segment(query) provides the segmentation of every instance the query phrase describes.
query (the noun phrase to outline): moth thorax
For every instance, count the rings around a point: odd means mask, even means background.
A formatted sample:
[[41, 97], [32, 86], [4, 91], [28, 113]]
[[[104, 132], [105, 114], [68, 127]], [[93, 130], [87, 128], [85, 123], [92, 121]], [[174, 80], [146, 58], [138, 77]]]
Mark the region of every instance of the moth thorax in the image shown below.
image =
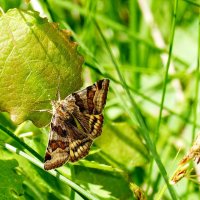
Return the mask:
[[53, 109], [53, 114], [57, 114], [61, 116], [67, 115], [66, 114], [66, 109], [62, 101], [53, 101], [51, 102]]

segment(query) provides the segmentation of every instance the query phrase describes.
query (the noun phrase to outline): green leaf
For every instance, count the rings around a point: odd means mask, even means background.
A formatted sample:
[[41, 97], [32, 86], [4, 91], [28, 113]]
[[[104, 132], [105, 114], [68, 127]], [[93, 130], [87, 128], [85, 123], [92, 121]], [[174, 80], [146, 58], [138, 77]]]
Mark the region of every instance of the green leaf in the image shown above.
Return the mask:
[[128, 124], [124, 123], [116, 123], [112, 125], [105, 124], [103, 131], [103, 134], [94, 142], [101, 148], [101, 152], [106, 156], [109, 161], [113, 162], [113, 164], [124, 169], [129, 170], [133, 170], [135, 166], [141, 166], [145, 164], [148, 160], [148, 153], [146, 148], [139, 138], [138, 135]]
[[[61, 200], [66, 198], [70, 194], [70, 190], [68, 186], [51, 175], [47, 173], [30, 162], [22, 156], [21, 156], [17, 154], [11, 154], [10, 152], [0, 145], [0, 151], [1, 153], [0, 158], [5, 160], [5, 162], [8, 162], [8, 159], [17, 160], [19, 164], [17, 167], [17, 174], [18, 174], [22, 175], [16, 179], [21, 180], [18, 178], [23, 177], [23, 193], [21, 191], [20, 194], [23, 194], [23, 199], [30, 199], [45, 200], [52, 199], [56, 200], [57, 199]], [[5, 179], [0, 176], [0, 182]], [[21, 195], [18, 199], [22, 200], [22, 196]], [[0, 195], [0, 199], [6, 199], [1, 197]], [[8, 174], [11, 173], [9, 169]], [[3, 134], [0, 134], [1, 138]], [[0, 189], [0, 194], [2, 194], [1, 191]], [[6, 180], [7, 176], [5, 176]], [[8, 199], [11, 200], [11, 198]], [[1, 188], [1, 183], [0, 186]]]
[[10, 0], [0, 0], [0, 5], [4, 11], [6, 11], [10, 8], [12, 8], [19, 7], [21, 2], [21, 0], [14, 0], [16, 1]]
[[23, 190], [22, 183], [23, 181], [22, 176], [18, 175], [16, 171], [16, 166], [17, 168], [18, 164], [16, 160], [0, 160], [1, 171], [0, 176], [0, 199], [4, 199], [4, 200], [8, 199], [9, 200], [14, 199], [18, 199], [20, 198], [18, 197], [23, 195]]
[[75, 172], [75, 176], [76, 182], [83, 185], [85, 189], [89, 190], [92, 194], [97, 196], [100, 199], [113, 199], [111, 200], [118, 199], [128, 199], [132, 196], [132, 192], [130, 191], [128, 182], [124, 180], [124, 178], [118, 174], [114, 174], [112, 173], [94, 169], [87, 168], [80, 166], [74, 166]]
[[83, 59], [77, 52], [77, 44], [71, 41], [70, 40], [70, 32], [63, 30], [59, 30], [58, 25], [54, 23], [49, 23], [46, 18], [41, 18], [37, 12], [16, 10], [18, 9], [12, 9], [0, 17], [0, 100], [0, 110], [9, 112], [13, 121], [19, 124], [26, 120], [31, 120], [38, 126], [43, 126], [49, 123], [50, 117], [48, 113], [37, 112], [36, 110], [47, 109], [51, 109], [50, 100], [57, 100], [56, 95], [59, 90], [62, 99], [67, 96], [67, 95], [80, 88], [82, 84], [81, 74]]

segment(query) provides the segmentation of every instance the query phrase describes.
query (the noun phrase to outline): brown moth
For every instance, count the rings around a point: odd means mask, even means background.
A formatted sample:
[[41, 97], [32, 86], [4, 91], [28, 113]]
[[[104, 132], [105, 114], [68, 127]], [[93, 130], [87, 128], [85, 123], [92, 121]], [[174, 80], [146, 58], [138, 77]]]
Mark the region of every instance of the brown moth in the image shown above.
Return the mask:
[[71, 94], [64, 99], [65, 100], [52, 101], [53, 113], [51, 122], [50, 127], [51, 127], [49, 139], [45, 157], [44, 169], [47, 170], [53, 169], [61, 166], [68, 161], [73, 162], [77, 161], [82, 158], [89, 154], [90, 147], [94, 139], [100, 135], [102, 131], [103, 121], [103, 116], [102, 111], [106, 102], [107, 95], [109, 84], [109, 79], [103, 79], [84, 89]]

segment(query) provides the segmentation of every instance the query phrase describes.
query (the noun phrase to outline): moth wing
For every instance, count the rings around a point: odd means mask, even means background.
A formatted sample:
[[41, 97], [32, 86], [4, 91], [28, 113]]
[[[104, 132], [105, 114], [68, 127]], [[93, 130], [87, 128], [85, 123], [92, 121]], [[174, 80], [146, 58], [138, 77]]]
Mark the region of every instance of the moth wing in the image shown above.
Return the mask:
[[44, 169], [47, 170], [53, 169], [61, 166], [67, 162], [68, 161], [74, 162], [88, 155], [92, 141], [87, 135], [87, 134], [80, 130], [76, 127], [74, 122], [65, 120], [67, 121], [54, 122], [58, 119], [54, 119], [57, 117], [53, 117], [53, 122], [55, 123], [51, 123], [51, 129], [49, 139], [49, 141], [46, 152], [45, 157]]
[[88, 155], [91, 146], [94, 138], [95, 138], [101, 134], [103, 122], [103, 118], [102, 111], [105, 105], [106, 101], [109, 84], [109, 79], [103, 79], [84, 89], [74, 93], [64, 99], [68, 102], [74, 100], [75, 106], [72, 111], [68, 110], [68, 111], [72, 116], [75, 122], [65, 120], [61, 120], [59, 116], [53, 116], [51, 125], [51, 129], [48, 146], [46, 151], [44, 167], [47, 170], [56, 168], [62, 166], [65, 162], [69, 161], [74, 162]]
[[93, 139], [97, 137], [101, 134], [102, 130], [103, 122], [103, 116], [102, 111], [105, 105], [106, 101], [109, 84], [109, 80], [107, 79], [103, 79], [86, 88], [80, 91], [76, 92], [71, 95], [74, 99], [76, 107], [73, 111], [72, 115], [73, 115], [80, 125], [82, 130], [86, 133], [89, 134], [88, 136]]
[[93, 139], [101, 135], [103, 123], [103, 114], [95, 115], [84, 114], [79, 112], [80, 111], [75, 111], [73, 114], [76, 119], [80, 125], [82, 130], [86, 133], [87, 133], [89, 138]]
[[69, 155], [69, 161], [74, 162], [75, 162], [84, 157], [88, 155], [90, 148], [92, 144], [93, 140], [89, 138], [87, 134], [80, 130], [76, 127], [72, 125], [70, 125], [70, 137], [69, 150], [70, 148]]
[[67, 137], [68, 133], [68, 130], [66, 125], [60, 121], [61, 122], [57, 122], [58, 119], [59, 121], [59, 117], [55, 116], [52, 117], [50, 136], [49, 134], [49, 140], [45, 155], [45, 158], [44, 169], [47, 170], [53, 169], [61, 166], [69, 160], [69, 137]]
[[107, 79], [103, 79], [98, 81], [92, 85], [84, 89], [74, 93], [72, 93], [72, 97], [76, 98], [75, 99], [75, 103], [79, 108], [80, 112], [84, 113], [85, 114], [92, 114], [96, 115], [101, 114], [106, 102], [107, 95], [109, 84], [109, 80]]

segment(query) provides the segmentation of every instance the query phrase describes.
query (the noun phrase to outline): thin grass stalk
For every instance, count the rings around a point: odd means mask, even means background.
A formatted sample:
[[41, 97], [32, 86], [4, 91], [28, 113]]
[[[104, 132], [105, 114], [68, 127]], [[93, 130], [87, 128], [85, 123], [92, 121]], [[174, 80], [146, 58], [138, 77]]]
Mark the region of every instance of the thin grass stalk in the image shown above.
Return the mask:
[[[98, 198], [89, 193], [84, 189], [69, 179], [68, 179], [62, 175], [56, 170], [50, 170], [45, 172], [48, 173], [55, 177], [59, 180], [63, 182], [75, 190], [76, 192], [85, 197], [88, 199], [93, 200], [98, 200]], [[14, 152], [28, 160], [35, 165], [42, 169], [43, 169], [43, 163], [42, 163], [29, 155], [22, 151], [9, 144], [4, 144], [4, 147], [11, 152]]]
[[[172, 24], [172, 29], [170, 37], [170, 39], [169, 54], [166, 66], [166, 68], [163, 86], [163, 90], [161, 99], [159, 115], [157, 125], [155, 132], [154, 140], [156, 145], [159, 135], [159, 131], [162, 118], [162, 114], [164, 107], [164, 103], [166, 91], [167, 86], [168, 76], [170, 64], [172, 52], [174, 36], [175, 32], [176, 21], [176, 17], [178, 6], [178, 0], [175, 0], [174, 3], [173, 19]], [[150, 177], [151, 177], [153, 168], [153, 164], [154, 162], [152, 159], [150, 167], [149, 176]], [[149, 185], [151, 185], [151, 178], [150, 178], [148, 184]]]
[[193, 106], [194, 112], [194, 114], [193, 119], [194, 117], [194, 122], [193, 126], [191, 142], [193, 142], [193, 141], [195, 137], [195, 133], [196, 127], [195, 123], [197, 122], [198, 108], [199, 93], [199, 89], [200, 73], [200, 14], [199, 17], [199, 30], [198, 39], [199, 43], [198, 41], [197, 56], [198, 54], [197, 58], [197, 62], [196, 73], [195, 71], [196, 75], [196, 80], [195, 93], [194, 108]]
[[[94, 70], [103, 76], [108, 78], [117, 83], [121, 85], [120, 81], [118, 81], [114, 78], [105, 72], [101, 72], [103, 71], [99, 70], [101, 68], [96, 66], [99, 66], [98, 62], [91, 52], [83, 43], [76, 35], [68, 24], [62, 20], [59, 22], [65, 27], [71, 31], [73, 36], [80, 45], [85, 51], [87, 55], [88, 55], [94, 60], [95, 64], [95, 66], [91, 64], [92, 63], [85, 62], [86, 66], [87, 66], [91, 69]], [[146, 100], [147, 100], [153, 104], [160, 107], [160, 104], [154, 100], [137, 91], [133, 88], [127, 85], [128, 88], [135, 93]], [[175, 115], [176, 116], [184, 121], [191, 124], [195, 123], [187, 118], [186, 118], [181, 115], [180, 115], [169, 108], [168, 108], [164, 106], [162, 107], [171, 114]], [[200, 128], [200, 124], [196, 124], [196, 126]]]
[[172, 199], [176, 200], [177, 198], [174, 190], [170, 184], [168, 178], [167, 173], [162, 163], [158, 154], [155, 146], [151, 140], [148, 128], [147, 128], [139, 109], [129, 90], [125, 81], [120, 71], [118, 64], [117, 64], [109, 46], [99, 26], [95, 20], [94, 21], [94, 22], [100, 34], [105, 45], [117, 72], [118, 75], [123, 87], [124, 87], [125, 91], [127, 94], [134, 110], [134, 115], [135, 115], [140, 126], [139, 128], [144, 139], [156, 162], [159, 169], [166, 183]]
[[[139, 28], [138, 21], [139, 23], [138, 15], [138, 11], [137, 0], [131, 0], [130, 2], [129, 0], [130, 10], [130, 18], [129, 31], [134, 33], [138, 32], [138, 26]], [[130, 51], [129, 55], [130, 59], [130, 66], [132, 67], [137, 66], [139, 62], [138, 63], [139, 57], [138, 40], [134, 39], [132, 39], [130, 43]], [[140, 82], [140, 73], [136, 72], [135, 72], [132, 78], [133, 86], [135, 89], [139, 88]]]
[[[85, 64], [88, 67], [94, 71], [96, 71], [96, 72], [104, 77], [106, 77], [110, 79], [111, 81], [116, 83], [117, 84], [122, 85], [120, 81], [116, 80], [114, 77], [107, 73], [102, 72], [101, 70], [90, 63], [86, 61]], [[127, 88], [137, 95], [142, 98], [159, 107], [160, 107], [160, 103], [159, 103], [142, 93], [137, 91], [137, 90], [132, 87], [128, 85], [127, 84]], [[165, 106], [163, 106], [164, 110], [165, 110], [170, 113], [169, 114], [173, 115], [186, 122], [187, 123], [191, 124], [193, 125], [194, 123], [195, 122], [189, 119], [187, 118], [189, 117], [184, 117], [184, 116], [175, 112], [169, 108]], [[200, 124], [195, 123], [196, 127], [200, 128]]]
[[[109, 27], [111, 27], [116, 30], [119, 31], [121, 31], [125, 33], [131, 38], [137, 40], [138, 40], [148, 46], [159, 51], [166, 51], [157, 47], [153, 44], [144, 38], [142, 37], [138, 34], [132, 31], [127, 30], [127, 27], [120, 24], [104, 16], [97, 13], [90, 13], [90, 14], [93, 19], [93, 20], [97, 20], [100, 21]], [[85, 9], [84, 9], [77, 5], [69, 1], [66, 1], [58, 0], [54, 2], [56, 3], [55, 4], [59, 5], [59, 6], [68, 10], [76, 10], [83, 16], [88, 16], [88, 14]]]
[[178, 7], [178, 0], [174, 0], [174, 3], [173, 18], [171, 32], [170, 38], [169, 53], [168, 59], [167, 61], [165, 75], [164, 79], [162, 95], [161, 99], [159, 115], [156, 129], [155, 133], [155, 137], [154, 138], [156, 144], [159, 136], [159, 131], [161, 123], [162, 117], [162, 113], [164, 108], [164, 104], [166, 92], [167, 85], [168, 79], [169, 68], [170, 66], [172, 51], [174, 38], [175, 32], [177, 11]]
[[8, 135], [20, 144], [23, 148], [27, 150], [39, 160], [42, 162], [44, 161], [42, 160], [44, 160], [42, 156], [35, 151], [25, 143], [14, 134], [9, 130], [2, 125], [0, 123], [0, 130], [1, 130], [6, 134]]

